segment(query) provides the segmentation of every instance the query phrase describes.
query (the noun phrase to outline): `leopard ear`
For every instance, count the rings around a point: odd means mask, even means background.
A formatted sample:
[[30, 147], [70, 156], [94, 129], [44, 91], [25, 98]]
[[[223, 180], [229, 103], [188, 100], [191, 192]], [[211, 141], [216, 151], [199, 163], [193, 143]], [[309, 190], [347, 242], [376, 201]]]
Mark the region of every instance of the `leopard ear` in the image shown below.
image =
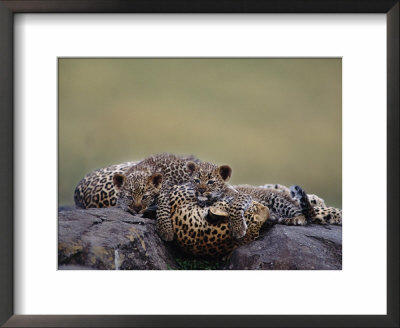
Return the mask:
[[225, 182], [229, 180], [231, 176], [232, 172], [232, 170], [230, 166], [226, 165], [223, 165], [218, 168], [218, 171], [220, 175]]
[[118, 189], [120, 189], [125, 182], [126, 180], [126, 176], [123, 174], [115, 173], [113, 177], [113, 182], [114, 186]]
[[161, 184], [163, 180], [163, 177], [161, 173], [154, 173], [149, 177], [149, 181], [157, 188], [161, 187]]
[[197, 164], [191, 161], [189, 161], [188, 163], [187, 161], [186, 168], [189, 173], [189, 175], [192, 175], [195, 171], [197, 167]]

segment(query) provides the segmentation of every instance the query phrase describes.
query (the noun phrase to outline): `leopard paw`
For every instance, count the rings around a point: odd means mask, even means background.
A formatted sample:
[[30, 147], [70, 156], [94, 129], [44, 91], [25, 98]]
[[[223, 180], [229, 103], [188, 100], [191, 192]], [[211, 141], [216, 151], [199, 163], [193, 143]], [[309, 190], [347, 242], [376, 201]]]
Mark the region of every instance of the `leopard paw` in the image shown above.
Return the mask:
[[245, 236], [247, 229], [247, 225], [244, 220], [240, 221], [234, 222], [231, 221], [229, 225], [230, 227], [231, 234], [233, 238], [238, 239], [242, 238]]
[[338, 225], [342, 225], [342, 219], [341, 214], [339, 215], [332, 215], [329, 221], [329, 224]]
[[162, 240], [163, 238], [163, 240], [168, 242], [173, 241], [174, 237], [174, 233], [173, 231], [169, 231], [165, 230], [163, 231], [158, 231], [159, 236], [160, 236]]
[[172, 241], [174, 238], [174, 233], [173, 229], [172, 224], [169, 220], [165, 220], [157, 219], [156, 224], [156, 228], [157, 232], [161, 238], [165, 241]]
[[303, 226], [307, 224], [307, 221], [305, 217], [303, 216], [298, 216], [290, 218], [285, 218], [281, 219], [280, 223], [288, 225], [299, 225]]
[[334, 218], [336, 219], [332, 219], [328, 222], [331, 224], [336, 225], [342, 225], [342, 221], [341, 218]]

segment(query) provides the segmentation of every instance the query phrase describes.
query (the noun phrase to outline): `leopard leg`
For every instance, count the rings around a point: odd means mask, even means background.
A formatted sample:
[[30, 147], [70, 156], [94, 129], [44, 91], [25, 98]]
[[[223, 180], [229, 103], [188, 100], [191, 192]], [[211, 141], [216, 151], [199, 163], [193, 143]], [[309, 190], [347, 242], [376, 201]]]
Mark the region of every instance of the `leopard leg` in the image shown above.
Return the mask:
[[158, 198], [156, 216], [156, 228], [158, 233], [163, 240], [168, 241], [172, 241], [174, 238], [173, 223], [172, 225], [171, 216], [170, 195], [169, 190], [162, 190]]
[[306, 218], [308, 223], [311, 223], [315, 214], [314, 208], [312, 206], [307, 195], [304, 190], [300, 187], [296, 185], [294, 185], [290, 187], [290, 189], [291, 195], [293, 199], [295, 199], [299, 202], [302, 212]]
[[307, 220], [306, 219], [303, 215], [300, 215], [298, 216], [286, 218], [281, 218], [277, 221], [281, 224], [290, 225], [299, 225], [303, 226], [307, 224]]
[[249, 207], [251, 203], [252, 199], [250, 196], [243, 194], [236, 194], [230, 204], [229, 211], [229, 225], [232, 236], [236, 239], [239, 239], [245, 236], [247, 229], [247, 225], [245, 221], [244, 214]]
[[296, 202], [291, 199], [282, 196], [278, 194], [271, 194], [267, 201], [266, 205], [267, 205], [271, 213], [271, 216], [276, 219], [277, 223], [288, 225], [307, 225], [307, 220], [301, 209]]

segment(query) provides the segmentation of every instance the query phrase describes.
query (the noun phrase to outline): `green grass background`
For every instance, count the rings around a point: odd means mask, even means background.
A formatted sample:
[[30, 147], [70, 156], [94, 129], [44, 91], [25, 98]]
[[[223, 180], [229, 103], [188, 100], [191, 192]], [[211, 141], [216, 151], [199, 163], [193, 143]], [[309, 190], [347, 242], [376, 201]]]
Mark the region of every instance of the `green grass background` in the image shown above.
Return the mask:
[[314, 193], [324, 198], [328, 205], [341, 207], [342, 170], [341, 133], [341, 59], [82, 59], [66, 58], [59, 61], [59, 205], [72, 205], [74, 188], [83, 176], [94, 169], [125, 161], [140, 159], [159, 152], [170, 152], [180, 154], [193, 154], [204, 160], [231, 165], [233, 169], [232, 183], [264, 184], [268, 183], [299, 184], [309, 193]]

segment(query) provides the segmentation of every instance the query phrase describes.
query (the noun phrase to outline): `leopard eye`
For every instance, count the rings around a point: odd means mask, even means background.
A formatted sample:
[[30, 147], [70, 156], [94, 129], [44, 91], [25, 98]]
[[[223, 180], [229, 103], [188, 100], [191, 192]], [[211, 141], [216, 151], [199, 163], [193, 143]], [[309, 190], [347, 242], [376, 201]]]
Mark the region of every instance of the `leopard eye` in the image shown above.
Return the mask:
[[130, 201], [134, 200], [133, 199], [133, 198], [134, 197], [130, 196], [125, 197]]
[[148, 197], [148, 195], [143, 195], [142, 198], [142, 200], [146, 200]]
[[200, 180], [198, 179], [194, 179], [195, 184], [196, 183], [200, 183]]
[[206, 183], [210, 184], [214, 184], [215, 181], [211, 180], [210, 180]]

